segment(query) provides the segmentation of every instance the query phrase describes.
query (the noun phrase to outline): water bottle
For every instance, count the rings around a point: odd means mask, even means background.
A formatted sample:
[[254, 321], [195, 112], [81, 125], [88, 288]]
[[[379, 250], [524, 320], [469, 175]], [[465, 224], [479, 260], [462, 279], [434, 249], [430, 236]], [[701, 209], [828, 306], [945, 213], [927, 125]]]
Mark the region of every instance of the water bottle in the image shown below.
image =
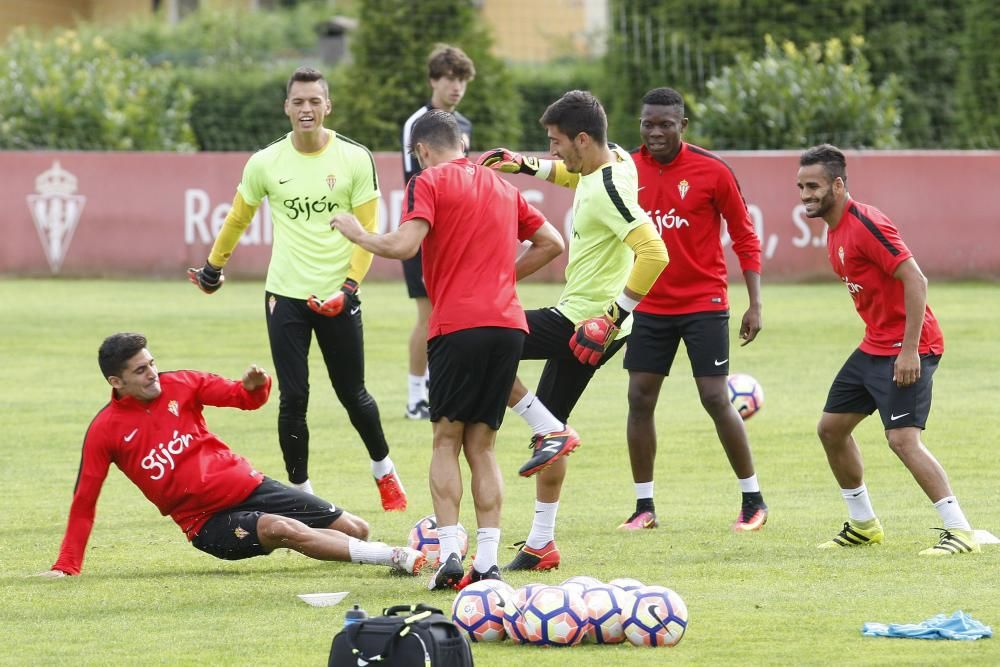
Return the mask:
[[344, 626], [345, 628], [360, 621], [360, 620], [368, 618], [367, 612], [359, 607], [359, 605], [354, 604], [352, 609], [350, 609], [346, 612], [345, 617]]

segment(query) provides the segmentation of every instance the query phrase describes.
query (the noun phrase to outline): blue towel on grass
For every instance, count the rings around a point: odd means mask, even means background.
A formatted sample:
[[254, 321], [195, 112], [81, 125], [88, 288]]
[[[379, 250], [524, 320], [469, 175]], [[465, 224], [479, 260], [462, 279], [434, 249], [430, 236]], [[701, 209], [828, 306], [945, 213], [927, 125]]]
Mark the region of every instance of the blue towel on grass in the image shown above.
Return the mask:
[[933, 639], [974, 640], [981, 638], [991, 638], [993, 633], [991, 627], [987, 626], [961, 611], [957, 611], [949, 617], [943, 614], [938, 615], [919, 623], [911, 624], [886, 624], [870, 622], [864, 623], [862, 633], [867, 636], [878, 636], [904, 638]]

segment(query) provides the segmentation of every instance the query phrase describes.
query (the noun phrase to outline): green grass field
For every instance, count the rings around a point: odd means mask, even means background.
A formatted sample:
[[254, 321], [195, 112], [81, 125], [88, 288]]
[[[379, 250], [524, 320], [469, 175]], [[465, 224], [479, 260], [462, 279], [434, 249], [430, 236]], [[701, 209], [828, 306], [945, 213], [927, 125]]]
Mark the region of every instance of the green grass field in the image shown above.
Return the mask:
[[[634, 506], [624, 435], [627, 377], [618, 359], [598, 374], [572, 418], [585, 443], [573, 457], [556, 529], [564, 566], [554, 573], [510, 575], [513, 586], [586, 574], [605, 580], [625, 576], [671, 587], [683, 596], [691, 613], [687, 637], [674, 649], [582, 646], [561, 650], [499, 644], [473, 646], [479, 665], [646, 665], [657, 661], [705, 665], [784, 665], [861, 664], [938, 665], [1000, 664], [1000, 639], [954, 642], [864, 638], [859, 631], [864, 621], [913, 622], [959, 609], [1000, 630], [1000, 546], [986, 547], [982, 555], [933, 560], [916, 556], [936, 539], [937, 514], [886, 445], [877, 419], [865, 420], [857, 434], [866, 458], [868, 487], [887, 534], [887, 544], [862, 550], [819, 552], [814, 547], [837, 531], [847, 514], [814, 432], [830, 380], [861, 337], [862, 327], [844, 290], [832, 279], [824, 285], [766, 285], [763, 333], [753, 345], [732, 349], [732, 370], [754, 374], [766, 390], [766, 409], [747, 423], [771, 520], [761, 533], [736, 535], [727, 530], [739, 505], [739, 491], [708, 418], [701, 410], [684, 356], [665, 385], [658, 412], [657, 500], [661, 529], [626, 535], [613, 530]], [[145, 332], [161, 369], [199, 368], [236, 378], [252, 361], [271, 368], [263, 318], [262, 284], [231, 280], [218, 295], [206, 297], [179, 278], [174, 282], [37, 280], [0, 280], [0, 429], [5, 441], [0, 450], [0, 626], [4, 635], [0, 664], [323, 665], [350, 602], [373, 612], [391, 604], [423, 601], [448, 609], [452, 594], [426, 591], [426, 579], [392, 577], [382, 568], [316, 562], [289, 551], [233, 564], [216, 560], [191, 548], [175, 524], [160, 515], [115, 468], [108, 475], [82, 576], [55, 580], [26, 577], [52, 565], [62, 539], [85, 428], [110, 395], [95, 360], [102, 337], [121, 329]], [[402, 419], [406, 390], [405, 343], [414, 311], [401, 284], [371, 284], [364, 287], [368, 387], [379, 403], [392, 454], [409, 492], [410, 508], [404, 515], [382, 513], [361, 444], [332, 393], [314, 349], [311, 409], [312, 481], [318, 493], [370, 520], [374, 539], [400, 544], [417, 518], [432, 511], [425, 473], [430, 455], [430, 425]], [[944, 328], [947, 350], [935, 380], [935, 401], [925, 441], [944, 465], [972, 524], [1000, 535], [1000, 476], [997, 462], [1000, 302], [996, 284], [931, 284], [930, 300]], [[266, 473], [284, 478], [276, 434], [277, 391], [260, 411], [206, 410], [209, 427]], [[532, 512], [534, 484], [515, 475], [527, 452], [529, 429], [510, 412], [498, 438], [498, 457], [507, 479], [502, 542], [525, 539]], [[527, 284], [521, 291], [526, 307], [549, 305], [557, 297], [559, 285]], [[295, 594], [349, 590], [347, 601], [331, 608], [308, 608]], [[541, 364], [527, 361], [521, 375], [533, 385]], [[474, 528], [471, 498], [466, 494], [462, 523]], [[742, 290], [733, 289], [734, 313], [742, 314]]]

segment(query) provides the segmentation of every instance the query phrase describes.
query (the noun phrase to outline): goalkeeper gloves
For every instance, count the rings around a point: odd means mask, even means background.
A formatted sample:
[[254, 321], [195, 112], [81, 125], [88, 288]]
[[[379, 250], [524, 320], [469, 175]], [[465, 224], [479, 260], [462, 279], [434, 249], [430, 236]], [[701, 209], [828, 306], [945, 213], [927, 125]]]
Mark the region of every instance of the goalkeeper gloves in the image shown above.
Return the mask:
[[585, 320], [580, 323], [569, 342], [569, 346], [574, 356], [582, 363], [596, 366], [617, 335], [623, 322], [628, 317], [629, 312], [620, 307], [617, 303], [612, 303], [605, 314]]
[[356, 312], [355, 307], [360, 307], [360, 300], [357, 296], [358, 283], [352, 279], [348, 278], [341, 287], [339, 291], [324, 301], [320, 301], [316, 295], [311, 295], [307, 300], [307, 306], [314, 312], [327, 317], [334, 317], [340, 314], [347, 307], [351, 315]]
[[189, 281], [196, 285], [200, 290], [207, 294], [213, 294], [221, 288], [225, 278], [224, 277], [222, 268], [217, 268], [206, 261], [203, 267], [199, 269], [193, 268], [188, 269], [187, 274]]
[[542, 164], [538, 158], [524, 155], [511, 151], [505, 148], [496, 148], [483, 153], [477, 160], [476, 164], [506, 173], [517, 173], [531, 175], [536, 175]]

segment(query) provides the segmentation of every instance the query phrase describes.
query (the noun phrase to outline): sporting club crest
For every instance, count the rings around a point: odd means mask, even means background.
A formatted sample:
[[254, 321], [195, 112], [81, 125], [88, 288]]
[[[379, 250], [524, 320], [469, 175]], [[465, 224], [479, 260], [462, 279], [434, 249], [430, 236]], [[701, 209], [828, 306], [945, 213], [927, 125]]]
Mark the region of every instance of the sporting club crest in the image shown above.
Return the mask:
[[682, 179], [678, 184], [678, 189], [681, 199], [683, 200], [690, 189], [690, 185], [686, 179]]
[[844, 247], [839, 245], [838, 250], [838, 256], [842, 265], [844, 264], [845, 258], [845, 254]]
[[176, 417], [179, 417], [179, 406], [177, 400], [170, 400], [167, 407], [168, 411]]
[[334, 189], [337, 179], [334, 174], [329, 174], [326, 178], [326, 182], [328, 187], [331, 191]]
[[27, 202], [52, 273], [58, 273], [63, 262], [86, 201], [85, 196], [76, 194], [77, 188], [77, 180], [75, 176], [61, 167], [58, 161], [54, 161], [53, 166], [38, 176], [35, 181], [36, 193], [27, 195]]

